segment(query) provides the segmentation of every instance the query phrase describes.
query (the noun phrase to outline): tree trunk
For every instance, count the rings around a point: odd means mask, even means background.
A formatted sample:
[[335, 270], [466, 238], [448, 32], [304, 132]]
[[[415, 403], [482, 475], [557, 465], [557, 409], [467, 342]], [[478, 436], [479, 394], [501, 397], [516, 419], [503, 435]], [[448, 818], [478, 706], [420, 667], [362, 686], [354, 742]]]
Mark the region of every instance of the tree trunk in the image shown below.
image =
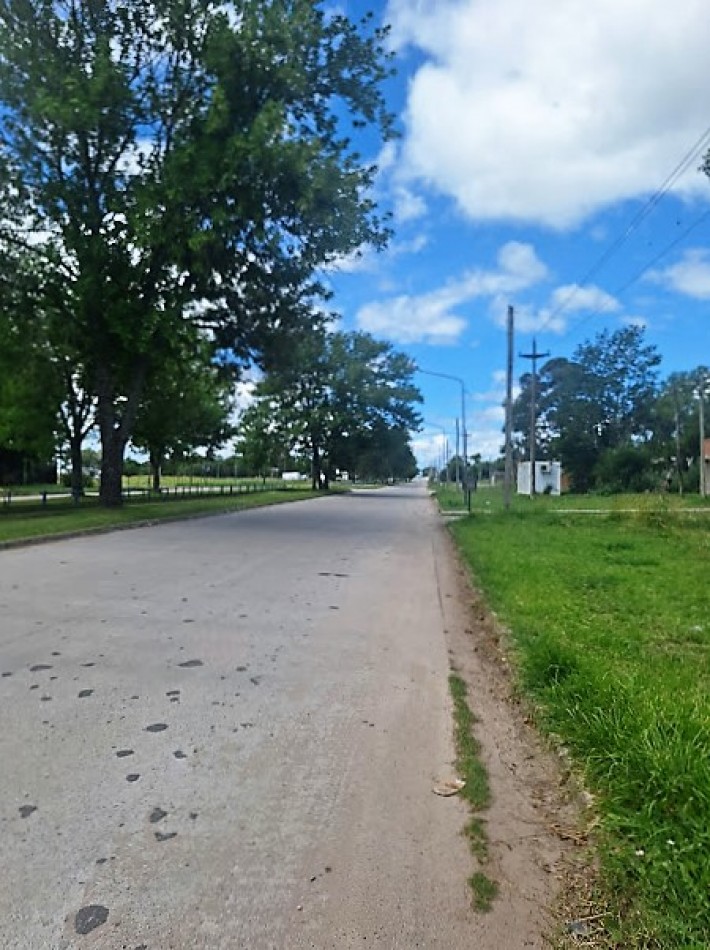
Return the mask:
[[102, 446], [101, 482], [99, 495], [101, 504], [106, 507], [120, 507], [123, 501], [122, 488], [124, 453], [135, 423], [136, 414], [146, 379], [147, 363], [145, 357], [138, 357], [135, 362], [132, 376], [119, 413], [117, 409], [117, 398], [119, 394], [116, 390], [115, 383], [106, 366], [101, 366], [97, 372], [97, 416]]
[[149, 459], [152, 477], [152, 490], [156, 493], [160, 491], [161, 473], [162, 451], [156, 450], [152, 450], [149, 454]]
[[84, 494], [83, 479], [82, 444], [83, 440], [81, 430], [73, 429], [70, 438], [71, 483], [71, 492], [74, 498], [78, 498]]
[[312, 450], [312, 490], [316, 491], [321, 489], [321, 468], [320, 453], [317, 444], [314, 444]]
[[100, 493], [100, 503], [106, 507], [119, 507], [123, 504], [122, 487], [123, 465], [123, 456], [125, 448], [125, 442], [117, 432], [110, 432], [105, 436], [102, 430], [102, 455]]

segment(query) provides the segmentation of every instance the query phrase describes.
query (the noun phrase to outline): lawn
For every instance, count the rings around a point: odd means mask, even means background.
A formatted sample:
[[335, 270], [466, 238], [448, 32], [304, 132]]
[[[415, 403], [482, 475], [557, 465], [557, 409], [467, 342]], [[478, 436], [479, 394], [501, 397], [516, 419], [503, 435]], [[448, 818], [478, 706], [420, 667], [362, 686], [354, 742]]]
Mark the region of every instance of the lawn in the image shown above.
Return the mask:
[[95, 497], [87, 496], [76, 506], [70, 498], [51, 499], [45, 506], [37, 502], [24, 501], [0, 506], [0, 543], [59, 536], [87, 530], [104, 530], [138, 523], [168, 520], [234, 511], [265, 505], [270, 505], [316, 497], [324, 493], [312, 492], [308, 483], [289, 484], [270, 489], [246, 491], [246, 486], [240, 486], [242, 490], [229, 494], [226, 486], [223, 494], [216, 493], [203, 496], [173, 494], [174, 489], [160, 498], [137, 495], [118, 509], [101, 508]]
[[[451, 529], [489, 602], [509, 630], [520, 688], [534, 700], [541, 725], [568, 749], [594, 796], [600, 819], [597, 834], [602, 880], [598, 906], [611, 908], [601, 946], [669, 949], [710, 947], [710, 589], [710, 509], [688, 511], [701, 503], [698, 498], [641, 497], [536, 499], [516, 498], [506, 514], [498, 491], [482, 489], [474, 497], [474, 514], [455, 523]], [[577, 512], [581, 508], [607, 508], [606, 513]]]

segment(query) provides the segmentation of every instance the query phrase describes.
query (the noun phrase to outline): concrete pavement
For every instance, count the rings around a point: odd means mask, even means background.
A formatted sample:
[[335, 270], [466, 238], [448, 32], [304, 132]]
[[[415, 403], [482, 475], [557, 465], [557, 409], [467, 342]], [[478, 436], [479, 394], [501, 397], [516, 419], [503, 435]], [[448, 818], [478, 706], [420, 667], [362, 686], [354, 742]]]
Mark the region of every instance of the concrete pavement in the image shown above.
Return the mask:
[[447, 655], [431, 537], [437, 517], [423, 489], [408, 486], [0, 552], [0, 825], [3, 877], [0, 887], [0, 947], [24, 949], [109, 948], [156, 950], [215, 948], [477, 947], [467, 882], [472, 866], [461, 831], [467, 815], [462, 801], [433, 796], [433, 781], [453, 774]]

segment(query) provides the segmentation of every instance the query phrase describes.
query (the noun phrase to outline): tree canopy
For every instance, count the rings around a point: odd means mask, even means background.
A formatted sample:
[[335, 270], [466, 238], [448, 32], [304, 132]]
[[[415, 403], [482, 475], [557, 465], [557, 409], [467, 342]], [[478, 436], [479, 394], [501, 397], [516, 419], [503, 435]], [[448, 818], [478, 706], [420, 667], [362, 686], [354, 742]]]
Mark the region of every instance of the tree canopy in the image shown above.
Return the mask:
[[247, 458], [282, 468], [291, 455], [308, 461], [314, 488], [326, 487], [338, 472], [379, 479], [412, 477], [416, 469], [409, 441], [409, 430], [418, 428], [421, 421], [415, 407], [422, 397], [412, 381], [416, 366], [408, 357], [366, 333], [321, 333], [311, 335], [292, 350], [290, 359], [266, 375], [256, 388], [254, 405], [246, 412], [241, 428]]
[[[367, 18], [358, 24], [309, 0], [236, 0], [230, 4], [190, 0], [6, 0], [0, 6], [0, 201], [0, 255], [5, 263], [21, 262], [33, 281], [32, 306], [14, 316], [20, 326], [41, 321], [53, 360], [70, 360], [82, 391], [94, 405], [102, 444], [101, 494], [105, 504], [119, 504], [123, 455], [149, 380], [185, 354], [183, 328], [188, 324], [239, 360], [262, 359], [280, 335], [303, 332], [305, 318], [314, 323], [311, 299], [322, 290], [313, 276], [319, 266], [368, 242], [381, 247], [388, 234], [367, 194], [375, 171], [354, 149], [351, 131], [365, 124], [385, 138], [392, 129], [379, 86], [390, 70], [382, 32]], [[11, 307], [12, 280], [1, 284], [2, 307]]]

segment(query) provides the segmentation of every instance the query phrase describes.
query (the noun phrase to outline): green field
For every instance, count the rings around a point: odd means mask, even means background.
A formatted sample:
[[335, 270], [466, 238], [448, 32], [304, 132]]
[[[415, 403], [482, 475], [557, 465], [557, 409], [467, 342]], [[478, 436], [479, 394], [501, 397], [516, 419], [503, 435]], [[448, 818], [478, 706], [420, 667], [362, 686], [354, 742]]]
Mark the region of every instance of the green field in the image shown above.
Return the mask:
[[[519, 685], [536, 703], [540, 725], [568, 750], [594, 797], [599, 819], [596, 836], [601, 870], [598, 910], [608, 909], [596, 946], [669, 949], [710, 947], [710, 511], [706, 501], [698, 514], [688, 510], [701, 504], [698, 498], [641, 497], [536, 499], [516, 498], [510, 512], [504, 512], [500, 491], [481, 489], [474, 498], [474, 514], [453, 524], [452, 531], [489, 603], [509, 630]], [[607, 513], [588, 513], [606, 507]]]
[[76, 505], [70, 497], [49, 498], [46, 504], [33, 500], [24, 500], [0, 505], [0, 544], [46, 537], [55, 537], [78, 532], [116, 528], [133, 524], [207, 515], [316, 497], [324, 494], [311, 491], [309, 483], [279, 483], [273, 486], [252, 482], [248, 483], [212, 485], [209, 494], [199, 495], [197, 485], [185, 486], [176, 485], [159, 497], [141, 491], [131, 496], [120, 509], [107, 509], [100, 506], [96, 497], [88, 494]]

